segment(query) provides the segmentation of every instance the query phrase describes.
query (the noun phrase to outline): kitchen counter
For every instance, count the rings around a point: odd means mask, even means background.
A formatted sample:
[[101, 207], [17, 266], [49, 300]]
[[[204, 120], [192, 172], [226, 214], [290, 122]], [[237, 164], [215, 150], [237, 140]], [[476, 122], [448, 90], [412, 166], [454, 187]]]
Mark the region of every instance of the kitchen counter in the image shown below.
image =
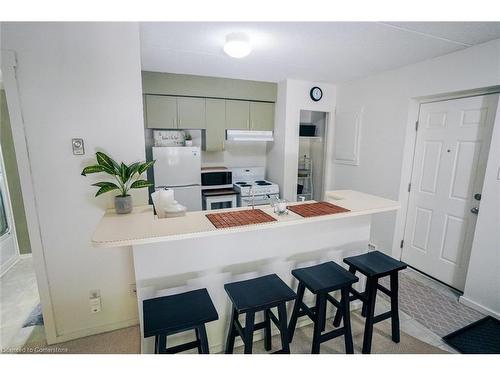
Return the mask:
[[[304, 218], [292, 212], [287, 215], [277, 215], [269, 205], [256, 207], [275, 218], [276, 222], [220, 229], [215, 228], [205, 215], [208, 211], [187, 212], [186, 216], [175, 218], [159, 219], [154, 215], [152, 206], [146, 206], [134, 207], [133, 213], [126, 215], [117, 215], [113, 209], [107, 211], [99, 223], [92, 239], [93, 247], [111, 247], [128, 246], [158, 242], [162, 242], [219, 235], [238, 232], [259, 231], [282, 226], [298, 225], [304, 222], [318, 222], [330, 220], [336, 220], [355, 216], [366, 215], [399, 209], [399, 203], [391, 200], [351, 190], [327, 191], [325, 200], [333, 204], [349, 209], [350, 212], [308, 218]], [[213, 210], [210, 213], [252, 209], [249, 207], [231, 209]], [[290, 203], [290, 205], [303, 203]], [[315, 201], [306, 201], [310, 203]]]
[[[275, 215], [269, 205], [257, 207], [277, 220], [267, 223], [220, 229], [215, 228], [205, 215], [209, 213], [252, 209], [248, 207], [187, 213], [185, 217], [161, 219], [155, 217], [151, 206], [136, 207], [132, 213], [127, 215], [117, 215], [111, 210], [105, 213], [98, 225], [92, 240], [94, 246], [101, 248], [118, 247], [124, 246], [132, 249], [140, 326], [143, 333], [142, 300], [206, 287], [219, 314], [219, 320], [206, 324], [211, 353], [223, 350], [231, 309], [228, 298], [224, 290], [224, 283], [232, 282], [275, 273], [295, 290], [298, 284], [291, 274], [291, 270], [327, 261], [334, 261], [341, 265], [343, 258], [367, 252], [370, 237], [371, 215], [383, 212], [397, 210], [399, 206], [398, 202], [350, 190], [326, 192], [326, 200], [335, 205], [347, 208], [351, 212], [304, 218], [292, 212], [283, 216]], [[169, 346], [194, 340], [192, 331], [169, 337]], [[143, 353], [153, 353], [154, 340], [142, 338], [141, 349]], [[299, 319], [298, 326], [312, 323], [307, 319]], [[254, 340], [261, 339], [261, 332], [255, 332]], [[305, 303], [314, 304], [306, 298]], [[236, 345], [242, 345], [238, 338]]]

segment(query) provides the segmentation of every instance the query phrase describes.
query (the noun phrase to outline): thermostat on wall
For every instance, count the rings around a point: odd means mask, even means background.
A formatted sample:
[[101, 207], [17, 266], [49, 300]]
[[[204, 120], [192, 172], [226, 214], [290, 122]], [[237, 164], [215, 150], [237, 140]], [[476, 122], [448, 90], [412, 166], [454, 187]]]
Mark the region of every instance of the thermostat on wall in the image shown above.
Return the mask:
[[84, 146], [84, 142], [82, 138], [73, 138], [72, 140], [72, 144], [73, 154], [76, 155], [84, 155], [85, 153]]

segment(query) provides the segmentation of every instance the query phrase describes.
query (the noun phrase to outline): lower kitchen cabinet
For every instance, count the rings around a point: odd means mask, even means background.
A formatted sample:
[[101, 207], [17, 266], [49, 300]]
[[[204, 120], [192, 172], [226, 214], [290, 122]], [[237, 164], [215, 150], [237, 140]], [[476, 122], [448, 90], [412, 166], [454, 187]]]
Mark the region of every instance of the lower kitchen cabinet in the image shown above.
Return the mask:
[[224, 147], [226, 123], [226, 101], [218, 99], [206, 99], [206, 121], [205, 144], [205, 151], [223, 151]]
[[155, 95], [146, 95], [145, 101], [146, 109], [146, 125], [148, 128], [169, 129], [177, 129], [177, 100], [175, 97]]
[[256, 102], [250, 102], [250, 130], [265, 130], [272, 131], [274, 128], [274, 103]]

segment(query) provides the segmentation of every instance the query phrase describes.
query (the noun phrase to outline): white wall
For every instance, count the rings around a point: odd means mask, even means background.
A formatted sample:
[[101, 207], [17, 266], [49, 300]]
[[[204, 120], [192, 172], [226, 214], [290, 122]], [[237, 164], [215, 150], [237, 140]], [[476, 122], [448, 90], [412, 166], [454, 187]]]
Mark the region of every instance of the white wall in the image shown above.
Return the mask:
[[[128, 23], [2, 23], [2, 48], [13, 50], [17, 57], [17, 77], [37, 207], [56, 332], [54, 341], [60, 341], [137, 323], [137, 306], [128, 286], [134, 282], [130, 248], [98, 249], [91, 247], [90, 239], [105, 208], [111, 204], [112, 195], [94, 198], [95, 188], [89, 186], [97, 178], [80, 176], [81, 169], [93, 161], [93, 155], [96, 150], [104, 150], [118, 160], [129, 162], [144, 160], [144, 140], [142, 110], [139, 34], [138, 24]], [[89, 290], [100, 289], [102, 298], [102, 312], [91, 315], [88, 301]], [[85, 140], [86, 156], [73, 156], [71, 150], [71, 137], [81, 137]], [[134, 196], [136, 203], [146, 203], [146, 192], [140, 192]], [[42, 300], [45, 314], [49, 305], [48, 300]]]
[[[361, 133], [360, 166], [336, 165], [332, 183], [336, 189], [353, 189], [397, 200], [404, 204], [406, 200], [406, 187], [410, 177], [404, 167], [412, 164], [410, 159], [405, 159], [404, 150], [412, 147], [414, 123], [418, 108], [415, 98], [481, 88], [500, 84], [500, 39], [457, 52], [371, 77], [339, 85], [338, 89], [337, 108], [338, 112], [356, 111], [363, 107], [363, 117]], [[382, 249], [397, 256], [400, 238], [395, 238], [396, 213], [379, 214], [373, 219], [371, 240]], [[404, 214], [402, 209], [398, 215]]]
[[[289, 79], [278, 83], [278, 89], [276, 107], [275, 132], [274, 131], [275, 141], [268, 146], [267, 169], [268, 179], [279, 184], [280, 188], [280, 195], [284, 198], [290, 200], [296, 200], [297, 167], [299, 147], [299, 134], [300, 110], [307, 110], [331, 113], [332, 118], [327, 121], [327, 127], [332, 128], [333, 116], [335, 109], [337, 94], [336, 86], [331, 84], [293, 80]], [[328, 173], [325, 177], [327, 181], [331, 179], [329, 175], [334, 171], [331, 162], [332, 158], [331, 154], [333, 131], [328, 131], [327, 142], [329, 151], [326, 158], [326, 169]], [[323, 92], [323, 98], [318, 102], [311, 101], [309, 94], [310, 89], [315, 86], [320, 86]]]
[[498, 107], [494, 129], [485, 176], [480, 205], [480, 213], [478, 217], [469, 265], [464, 295], [460, 300], [473, 307], [479, 308], [484, 312], [500, 319], [500, 274], [499, 270], [500, 264], [500, 164], [500, 107]]
[[266, 154], [267, 146], [265, 142], [226, 142], [224, 151], [218, 152], [210, 152], [202, 151], [202, 166], [212, 167], [217, 166], [224, 166], [229, 168], [234, 167], [248, 167], [259, 166], [266, 167]]

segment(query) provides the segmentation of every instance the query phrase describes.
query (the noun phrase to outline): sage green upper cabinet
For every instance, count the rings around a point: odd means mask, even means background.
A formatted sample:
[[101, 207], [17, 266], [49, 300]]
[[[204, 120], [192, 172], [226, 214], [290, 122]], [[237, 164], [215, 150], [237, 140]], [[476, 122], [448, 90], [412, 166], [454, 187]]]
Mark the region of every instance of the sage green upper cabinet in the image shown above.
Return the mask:
[[178, 126], [179, 129], [206, 129], [206, 111], [205, 104], [206, 100], [205, 98], [185, 97], [177, 97], [177, 104]]
[[272, 131], [274, 128], [274, 103], [250, 102], [250, 130], [268, 130]]
[[206, 99], [206, 121], [205, 144], [205, 151], [223, 151], [224, 147], [226, 123], [225, 121], [226, 101], [218, 99]]
[[146, 95], [146, 126], [149, 128], [177, 129], [177, 100], [175, 97], [155, 95]]
[[226, 129], [241, 129], [245, 130], [249, 129], [249, 121], [250, 103], [247, 101], [230, 100], [226, 100], [226, 106], [225, 110], [226, 114]]

